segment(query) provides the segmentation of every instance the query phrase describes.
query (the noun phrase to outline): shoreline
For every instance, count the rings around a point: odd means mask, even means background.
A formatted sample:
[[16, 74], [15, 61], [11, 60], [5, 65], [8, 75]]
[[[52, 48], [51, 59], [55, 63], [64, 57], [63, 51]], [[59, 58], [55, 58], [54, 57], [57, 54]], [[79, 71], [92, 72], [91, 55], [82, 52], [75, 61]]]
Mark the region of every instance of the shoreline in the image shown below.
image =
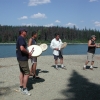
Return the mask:
[[[69, 44], [89, 44], [87, 43], [66, 43]], [[0, 43], [1, 44], [17, 44], [15, 43]], [[51, 44], [49, 43], [45, 43], [49, 45]], [[43, 44], [41, 43], [36, 43], [39, 44]]]

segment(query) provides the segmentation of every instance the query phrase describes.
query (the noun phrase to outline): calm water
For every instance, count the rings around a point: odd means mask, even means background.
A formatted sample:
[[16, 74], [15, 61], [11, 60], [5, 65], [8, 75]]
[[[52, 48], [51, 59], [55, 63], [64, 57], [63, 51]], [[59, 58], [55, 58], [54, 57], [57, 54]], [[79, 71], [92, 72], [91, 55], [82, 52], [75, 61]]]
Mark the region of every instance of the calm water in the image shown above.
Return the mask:
[[[87, 53], [87, 44], [68, 44], [66, 48], [64, 49], [63, 50], [63, 54], [66, 55], [83, 55]], [[16, 57], [16, 45], [14, 44], [0, 44], [0, 58], [11, 57]], [[49, 46], [48, 44], [48, 49], [42, 53], [42, 56], [48, 55], [52, 55], [52, 50]], [[100, 54], [100, 48], [97, 48], [96, 50], [96, 54]]]

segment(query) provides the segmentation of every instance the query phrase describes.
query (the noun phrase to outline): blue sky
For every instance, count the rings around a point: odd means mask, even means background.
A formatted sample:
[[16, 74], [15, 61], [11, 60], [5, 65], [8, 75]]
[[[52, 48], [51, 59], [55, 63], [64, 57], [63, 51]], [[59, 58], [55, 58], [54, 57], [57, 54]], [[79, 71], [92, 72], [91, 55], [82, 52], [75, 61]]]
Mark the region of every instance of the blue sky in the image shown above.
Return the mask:
[[0, 0], [0, 25], [8, 25], [17, 26], [21, 25], [34, 26], [58, 26], [68, 27], [72, 27], [75, 25], [77, 28], [82, 29], [86, 27], [88, 29], [95, 29], [100, 30], [100, 0]]

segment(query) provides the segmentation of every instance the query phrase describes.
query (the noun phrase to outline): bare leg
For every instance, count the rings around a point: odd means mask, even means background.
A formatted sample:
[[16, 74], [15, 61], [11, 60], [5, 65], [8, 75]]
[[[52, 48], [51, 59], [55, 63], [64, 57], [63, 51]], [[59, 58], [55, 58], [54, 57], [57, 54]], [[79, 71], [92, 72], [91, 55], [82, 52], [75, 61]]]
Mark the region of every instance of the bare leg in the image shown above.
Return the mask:
[[30, 73], [32, 76], [36, 75], [36, 69], [37, 63], [33, 63], [32, 67], [31, 65]]
[[86, 65], [90, 62], [88, 61], [86, 61], [85, 64]]
[[30, 71], [30, 75], [33, 75], [33, 67], [31, 65]]
[[23, 73], [20, 72], [20, 77], [19, 75], [20, 82], [20, 86], [23, 86], [24, 77]]
[[55, 65], [58, 65], [58, 60], [59, 59], [55, 60]]
[[55, 65], [57, 69], [58, 67], [58, 59], [55, 59]]
[[85, 70], [87, 65], [89, 62], [90, 61], [86, 61], [84, 67], [83, 65], [83, 70]]
[[93, 60], [91, 63], [92, 67], [94, 63], [94, 62]]
[[32, 71], [35, 76], [36, 76], [36, 69], [37, 63], [34, 63], [32, 66]]
[[30, 71], [31, 74], [33, 71], [33, 66], [31, 66]]
[[30, 75], [24, 75], [23, 87], [24, 88], [26, 88], [29, 76]]
[[60, 64], [63, 64], [63, 58], [60, 59]]
[[90, 69], [93, 70], [93, 67], [94, 61], [91, 61], [91, 64]]
[[61, 58], [60, 61], [61, 67], [64, 68], [63, 62], [63, 58]]
[[34, 75], [33, 72], [33, 64], [30, 69], [30, 75], [33, 76]]

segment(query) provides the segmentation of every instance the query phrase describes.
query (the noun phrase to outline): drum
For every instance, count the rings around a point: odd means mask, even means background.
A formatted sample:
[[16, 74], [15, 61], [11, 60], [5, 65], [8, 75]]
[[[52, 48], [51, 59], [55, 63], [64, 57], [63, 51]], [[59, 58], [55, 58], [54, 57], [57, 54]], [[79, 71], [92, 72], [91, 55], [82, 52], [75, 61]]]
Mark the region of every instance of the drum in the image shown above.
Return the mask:
[[40, 46], [42, 50], [43, 51], [47, 50], [48, 46], [48, 45], [44, 43], [40, 45]]
[[41, 55], [42, 51], [41, 47], [37, 45], [32, 45], [28, 47], [27, 50], [32, 53], [33, 58], [34, 57], [37, 57]]

